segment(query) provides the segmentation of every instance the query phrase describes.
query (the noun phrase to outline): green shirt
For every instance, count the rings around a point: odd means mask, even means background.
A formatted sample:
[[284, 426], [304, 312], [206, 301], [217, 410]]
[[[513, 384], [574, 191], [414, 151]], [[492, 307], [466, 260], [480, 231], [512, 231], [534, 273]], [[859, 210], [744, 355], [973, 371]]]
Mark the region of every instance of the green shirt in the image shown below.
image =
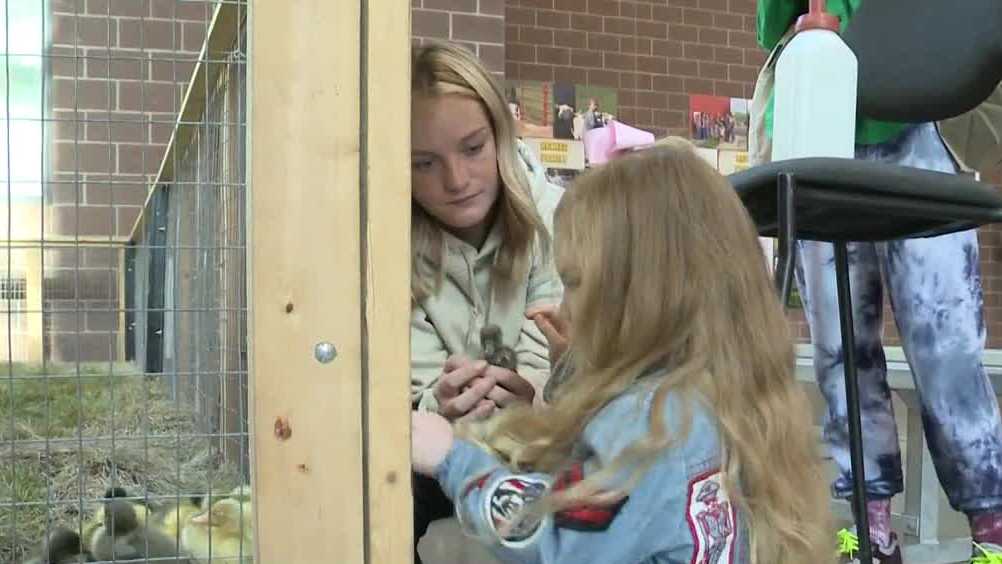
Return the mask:
[[[769, 52], [773, 49], [798, 16], [808, 11], [808, 0], [757, 0], [757, 39], [759, 44]], [[879, 121], [857, 115], [856, 134], [856, 143], [863, 145], [879, 144], [891, 140], [900, 134], [909, 124]], [[852, 15], [858, 8], [862, 0], [826, 0], [827, 11], [839, 17], [843, 32]], [[773, 120], [774, 98], [771, 97], [767, 105], [764, 120], [767, 135], [771, 137]]]

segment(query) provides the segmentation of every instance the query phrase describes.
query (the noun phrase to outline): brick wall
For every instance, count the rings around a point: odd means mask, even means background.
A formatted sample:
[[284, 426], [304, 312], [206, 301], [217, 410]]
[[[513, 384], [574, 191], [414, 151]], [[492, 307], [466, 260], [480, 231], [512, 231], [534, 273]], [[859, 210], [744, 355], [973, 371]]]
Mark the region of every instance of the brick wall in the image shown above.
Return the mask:
[[416, 45], [427, 39], [450, 39], [463, 43], [476, 53], [490, 70], [498, 74], [504, 73], [505, 64], [505, 0], [412, 0], [412, 37]]
[[46, 354], [51, 360], [113, 360], [118, 333], [119, 253], [103, 245], [128, 237], [162, 158], [182, 96], [204, 38], [213, 4], [190, 0], [52, 0], [50, 18], [45, 22], [53, 40], [48, 51], [51, 125], [45, 133], [50, 148], [45, 193], [48, 210], [46, 237], [53, 241], [61, 237], [79, 237], [83, 242], [78, 248], [48, 249], [45, 256], [46, 291], [44, 324]]
[[[689, 94], [709, 94], [751, 98], [758, 69], [766, 57], [757, 45], [755, 35], [755, 0], [509, 0], [505, 12], [506, 77], [510, 79], [566, 82], [617, 87], [619, 100], [618, 119], [663, 134], [688, 135], [687, 116]], [[1002, 347], [1002, 226], [993, 226], [980, 231], [982, 273], [984, 278], [986, 320], [990, 347]], [[790, 315], [793, 328], [801, 341], [809, 337], [802, 313], [794, 310]], [[887, 345], [900, 343], [889, 307], [885, 311]]]
[[618, 119], [659, 133], [685, 134], [687, 129], [688, 94], [695, 93], [750, 98], [757, 69], [765, 59], [755, 43], [755, 1], [749, 0], [509, 0], [506, 12], [506, 77], [510, 79], [583, 83], [617, 88], [619, 92]]

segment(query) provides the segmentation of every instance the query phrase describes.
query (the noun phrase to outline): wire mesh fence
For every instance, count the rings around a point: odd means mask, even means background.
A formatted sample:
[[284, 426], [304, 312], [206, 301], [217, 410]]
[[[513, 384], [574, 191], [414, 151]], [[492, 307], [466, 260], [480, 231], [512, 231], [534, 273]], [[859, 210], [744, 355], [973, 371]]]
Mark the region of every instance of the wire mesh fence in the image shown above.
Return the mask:
[[0, 0], [2, 65], [0, 75], [0, 339], [0, 562], [117, 561], [245, 562], [251, 559], [245, 274], [246, 0]]

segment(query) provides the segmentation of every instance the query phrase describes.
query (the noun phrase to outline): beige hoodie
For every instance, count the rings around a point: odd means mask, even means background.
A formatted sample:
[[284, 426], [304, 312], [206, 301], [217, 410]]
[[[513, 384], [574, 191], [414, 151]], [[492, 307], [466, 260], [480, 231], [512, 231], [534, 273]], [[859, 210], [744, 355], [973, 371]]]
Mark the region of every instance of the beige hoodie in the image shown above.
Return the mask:
[[[496, 324], [501, 328], [504, 344], [513, 348], [518, 355], [518, 373], [536, 387], [536, 397], [541, 399], [543, 387], [550, 373], [546, 341], [533, 323], [525, 318], [526, 309], [538, 305], [559, 304], [563, 290], [551, 259], [545, 260], [536, 249], [532, 253], [530, 271], [506, 293], [501, 286], [491, 288], [491, 270], [495, 255], [502, 241], [502, 232], [496, 224], [479, 250], [455, 237], [445, 234], [446, 250], [444, 278], [439, 292], [413, 307], [411, 315], [411, 381], [412, 405], [420, 410], [435, 411], [439, 406], [432, 389], [441, 375], [446, 358], [454, 354], [464, 354], [472, 358], [480, 358], [482, 354], [479, 338], [481, 328], [489, 324]], [[525, 144], [518, 142], [518, 149], [529, 178], [537, 208], [551, 234], [554, 211], [564, 190], [546, 181], [545, 171]]]

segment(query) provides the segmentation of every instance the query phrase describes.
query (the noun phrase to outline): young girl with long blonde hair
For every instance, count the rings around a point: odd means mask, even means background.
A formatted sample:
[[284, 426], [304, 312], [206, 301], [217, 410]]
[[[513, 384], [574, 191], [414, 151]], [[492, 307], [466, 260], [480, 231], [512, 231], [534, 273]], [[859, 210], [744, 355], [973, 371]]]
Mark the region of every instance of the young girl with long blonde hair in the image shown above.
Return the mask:
[[812, 564], [832, 561], [827, 496], [805, 397], [793, 377], [793, 347], [781, 306], [773, 291], [753, 224], [731, 186], [683, 141], [673, 141], [612, 162], [580, 178], [559, 204], [555, 218], [556, 265], [566, 288], [562, 310], [568, 333], [555, 335], [553, 316], [538, 317], [544, 333], [568, 342], [569, 376], [556, 388], [549, 405], [506, 409], [485, 423], [461, 426], [454, 432], [444, 419], [431, 414], [414, 414], [413, 455], [415, 471], [435, 477], [453, 501], [463, 529], [484, 541], [507, 562]]

